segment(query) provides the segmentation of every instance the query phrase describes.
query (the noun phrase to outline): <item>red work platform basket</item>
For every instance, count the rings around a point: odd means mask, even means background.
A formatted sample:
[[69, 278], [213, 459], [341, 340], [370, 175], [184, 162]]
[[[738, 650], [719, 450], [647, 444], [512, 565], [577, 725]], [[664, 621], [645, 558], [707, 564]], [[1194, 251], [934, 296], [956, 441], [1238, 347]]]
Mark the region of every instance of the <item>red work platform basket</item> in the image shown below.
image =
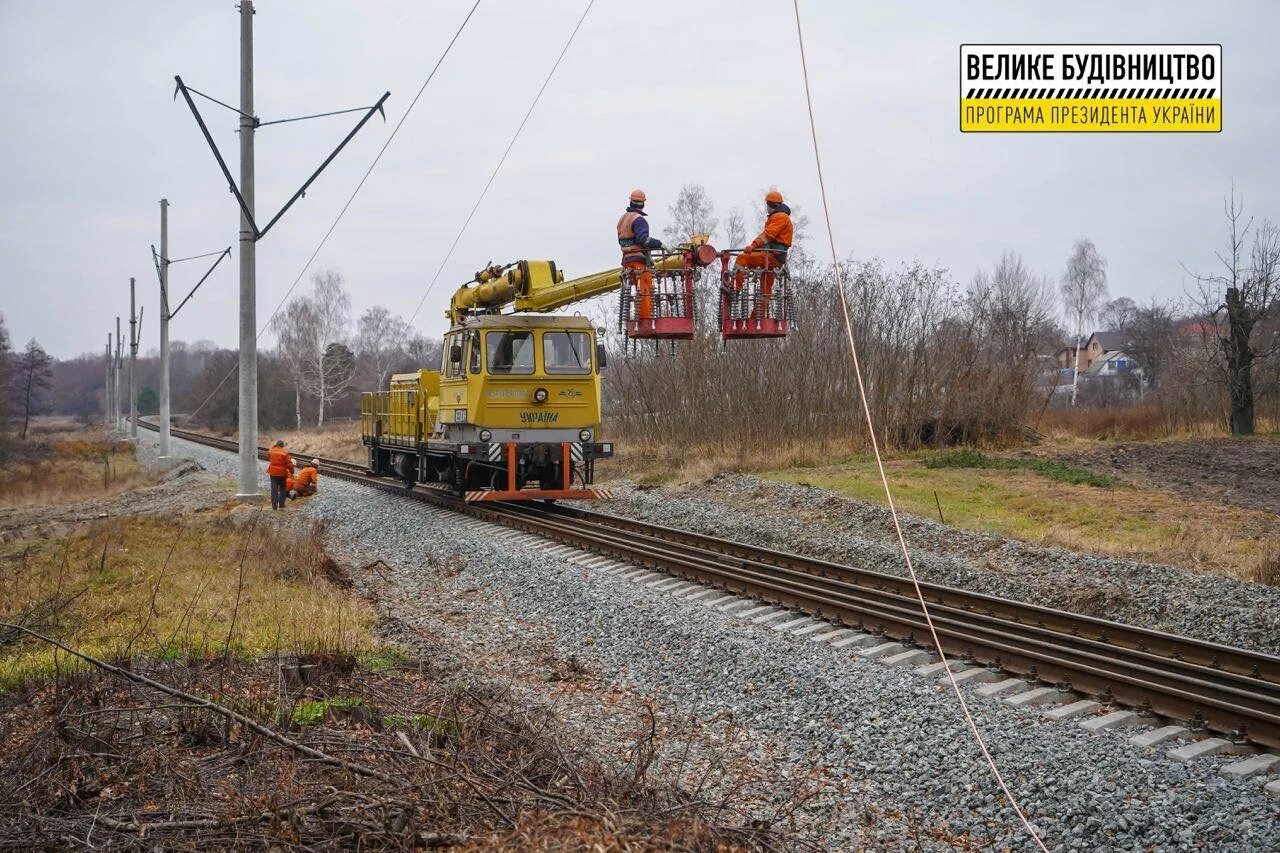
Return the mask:
[[786, 337], [792, 317], [789, 273], [785, 264], [775, 269], [765, 270], [752, 269], [735, 272], [730, 269], [726, 260], [721, 279], [720, 312], [721, 333], [723, 340]]
[[626, 339], [673, 340], [691, 340], [694, 336], [694, 284], [700, 268], [714, 261], [717, 255], [713, 247], [703, 245], [661, 256], [650, 266], [642, 270], [623, 268], [620, 290], [619, 325]]

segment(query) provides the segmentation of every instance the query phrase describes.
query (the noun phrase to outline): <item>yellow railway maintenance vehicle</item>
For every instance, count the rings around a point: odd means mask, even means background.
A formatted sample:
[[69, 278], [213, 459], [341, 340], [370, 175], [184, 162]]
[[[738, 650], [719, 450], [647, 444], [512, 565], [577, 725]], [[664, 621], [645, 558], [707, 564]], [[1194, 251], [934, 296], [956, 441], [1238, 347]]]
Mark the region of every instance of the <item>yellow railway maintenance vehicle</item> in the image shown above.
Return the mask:
[[[587, 499], [608, 497], [608, 491], [593, 486], [595, 461], [614, 455], [613, 443], [601, 440], [601, 371], [605, 366], [605, 351], [588, 319], [577, 316], [545, 316], [549, 312], [623, 287], [623, 270], [618, 268], [567, 281], [553, 261], [529, 260], [484, 269], [453, 295], [447, 315], [452, 325], [444, 337], [441, 369], [393, 375], [388, 390], [361, 394], [362, 437], [371, 473], [401, 480], [409, 489], [418, 483], [448, 491], [469, 501]], [[691, 246], [658, 261], [654, 266], [661, 275], [686, 277], [718, 256], [710, 246]]]

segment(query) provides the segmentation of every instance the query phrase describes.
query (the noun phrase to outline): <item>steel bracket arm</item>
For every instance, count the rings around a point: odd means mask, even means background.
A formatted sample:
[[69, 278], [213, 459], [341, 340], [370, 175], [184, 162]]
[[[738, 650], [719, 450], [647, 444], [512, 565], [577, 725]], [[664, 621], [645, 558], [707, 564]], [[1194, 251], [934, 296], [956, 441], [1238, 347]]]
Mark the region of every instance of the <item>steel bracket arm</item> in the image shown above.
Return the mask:
[[[175, 75], [176, 87], [174, 97], [180, 92], [183, 96], [193, 115], [228, 183], [230, 190], [235, 196], [240, 207], [255, 235], [255, 240], [262, 235], [247, 204], [215, 142], [191, 96], [187, 86], [182, 81], [180, 76]], [[258, 121], [254, 118], [255, 126]]]
[[[229, 257], [231, 250], [230, 246], [220, 253], [211, 266], [195, 285], [187, 295], [173, 311], [168, 314], [168, 319], [172, 319], [181, 309], [194, 295], [196, 291], [212, 273], [225, 257]], [[167, 303], [167, 293], [165, 297]]]
[[259, 239], [267, 233], [272, 227], [297, 200], [305, 195], [307, 189], [369, 120], [376, 113], [382, 115], [385, 122], [385, 112], [382, 106], [391, 94], [388, 90], [366, 112], [353, 128], [278, 212], [256, 235]]

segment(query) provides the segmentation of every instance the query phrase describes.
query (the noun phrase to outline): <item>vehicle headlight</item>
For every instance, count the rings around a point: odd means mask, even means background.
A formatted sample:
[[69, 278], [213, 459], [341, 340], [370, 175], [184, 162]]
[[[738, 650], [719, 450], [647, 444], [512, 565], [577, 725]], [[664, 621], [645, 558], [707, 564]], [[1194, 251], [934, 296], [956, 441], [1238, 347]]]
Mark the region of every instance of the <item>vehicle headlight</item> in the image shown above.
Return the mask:
[[591, 428], [584, 428], [578, 433], [580, 441], [585, 442], [590, 442], [594, 434]]
[[478, 434], [479, 440], [487, 442], [492, 438], [492, 432], [488, 429], [481, 429]]
[[549, 397], [547, 389], [539, 387], [533, 393], [533, 400], [537, 403], [545, 403]]

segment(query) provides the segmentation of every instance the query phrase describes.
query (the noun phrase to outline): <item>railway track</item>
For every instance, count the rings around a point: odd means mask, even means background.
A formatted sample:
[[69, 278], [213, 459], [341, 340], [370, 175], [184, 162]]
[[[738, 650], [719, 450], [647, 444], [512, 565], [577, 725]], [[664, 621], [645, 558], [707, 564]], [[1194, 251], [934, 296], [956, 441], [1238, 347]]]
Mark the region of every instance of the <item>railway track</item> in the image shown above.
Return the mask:
[[[1280, 748], [1280, 657], [938, 585], [921, 584], [938, 634], [947, 654], [1093, 697], [1105, 702], [1180, 721], [1238, 740]], [[469, 504], [430, 489], [407, 490], [401, 485], [369, 476], [363, 464], [321, 458], [325, 474], [430, 503], [562, 543], [817, 616], [843, 625], [929, 648], [933, 645], [914, 589], [907, 579], [574, 507], [505, 503]], [[238, 448], [234, 441], [174, 429], [173, 436], [231, 452]]]

